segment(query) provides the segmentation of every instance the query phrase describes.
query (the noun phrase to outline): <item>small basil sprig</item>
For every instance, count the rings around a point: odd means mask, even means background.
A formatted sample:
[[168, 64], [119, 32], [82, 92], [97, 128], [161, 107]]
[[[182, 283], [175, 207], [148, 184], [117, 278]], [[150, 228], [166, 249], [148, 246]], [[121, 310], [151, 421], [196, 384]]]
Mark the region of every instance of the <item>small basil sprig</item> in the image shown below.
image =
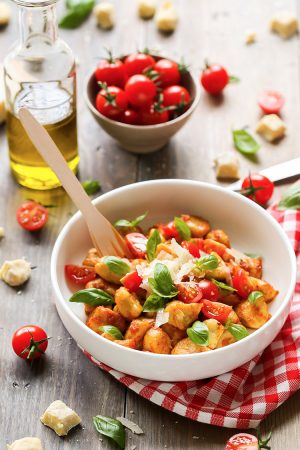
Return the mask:
[[204, 323], [199, 321], [195, 321], [191, 327], [187, 329], [187, 334], [190, 339], [196, 344], [205, 346], [208, 345], [209, 341], [209, 331], [207, 325]]
[[148, 281], [149, 285], [154, 293], [161, 297], [171, 298], [176, 296], [178, 292], [173, 282], [169, 271], [166, 265], [161, 263], [156, 263], [154, 270], [154, 278], [149, 278]]
[[233, 292], [237, 291], [238, 290], [224, 283], [214, 279], [210, 280], [220, 289], [224, 291]]
[[257, 300], [262, 297], [263, 297], [263, 293], [260, 291], [253, 291], [249, 294], [248, 299], [248, 300], [250, 304], [254, 304], [256, 300]]
[[215, 255], [211, 254], [210, 255], [206, 255], [195, 261], [196, 267], [201, 270], [211, 270], [216, 269], [219, 265], [219, 261], [217, 257]]
[[175, 217], [174, 220], [174, 224], [182, 240], [190, 240], [191, 238], [191, 231], [189, 227], [186, 223], [185, 221], [178, 217]]
[[237, 150], [246, 155], [253, 155], [259, 150], [260, 146], [257, 142], [246, 130], [242, 129], [238, 130], [233, 130], [232, 132], [234, 144]]
[[155, 229], [152, 233], [150, 237], [148, 239], [147, 244], [146, 246], [148, 259], [150, 262], [156, 258], [156, 250], [157, 246], [161, 243], [161, 237], [157, 229]]
[[231, 323], [226, 324], [225, 327], [236, 340], [240, 340], [248, 336], [249, 334], [248, 330], [242, 325], [240, 324], [236, 324], [231, 322]]
[[151, 294], [146, 300], [143, 306], [143, 312], [156, 312], [161, 309], [164, 308], [166, 301], [165, 299], [156, 294]]
[[89, 288], [87, 289], [81, 290], [74, 293], [69, 300], [70, 302], [74, 302], [88, 304], [92, 306], [106, 306], [115, 304], [113, 296], [101, 289], [93, 288]]
[[103, 258], [103, 261], [112, 272], [118, 275], [123, 276], [130, 272], [130, 268], [129, 264], [128, 264], [120, 258], [113, 256], [108, 256]]
[[229, 78], [229, 83], [235, 83], [240, 82], [240, 78], [234, 75], [230, 75]]
[[297, 183], [297, 184], [290, 186], [285, 193], [284, 193], [282, 198], [278, 205], [278, 209], [281, 210], [291, 209], [295, 210], [300, 209], [300, 183]]
[[64, 16], [60, 19], [59, 24], [60, 28], [75, 28], [81, 25], [82, 23], [88, 16], [91, 12], [96, 2], [95, 0], [67, 0], [66, 3], [67, 10]]
[[122, 340], [124, 339], [123, 335], [120, 330], [116, 327], [111, 325], [103, 325], [105, 326], [100, 326], [99, 330], [104, 332], [110, 335], [116, 339], [118, 340]]
[[134, 228], [135, 227], [141, 222], [144, 220], [148, 213], [148, 211], [143, 214], [130, 221], [126, 219], [121, 219], [117, 220], [114, 224], [114, 226], [121, 228], [122, 227]]
[[106, 416], [98, 415], [93, 418], [93, 422], [96, 429], [99, 433], [108, 437], [114, 441], [121, 449], [125, 449], [125, 429], [121, 422], [117, 420]]
[[101, 186], [100, 182], [96, 180], [86, 180], [81, 183], [84, 189], [88, 195], [92, 195], [96, 193], [100, 190]]

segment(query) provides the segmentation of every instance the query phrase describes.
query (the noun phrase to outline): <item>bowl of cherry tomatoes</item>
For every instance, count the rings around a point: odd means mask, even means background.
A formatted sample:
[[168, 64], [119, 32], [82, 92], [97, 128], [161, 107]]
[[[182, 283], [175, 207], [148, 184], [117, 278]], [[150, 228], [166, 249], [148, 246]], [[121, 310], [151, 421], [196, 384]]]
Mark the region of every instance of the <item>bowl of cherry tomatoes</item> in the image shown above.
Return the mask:
[[171, 60], [147, 53], [137, 52], [117, 59], [113, 58], [110, 53], [109, 58], [100, 60], [97, 67], [89, 75], [86, 82], [85, 90], [86, 102], [92, 114], [101, 127], [112, 137], [118, 141], [123, 148], [134, 153], [148, 153], [156, 151], [166, 145], [169, 140], [187, 121], [194, 111], [199, 101], [199, 87], [193, 76], [184, 65]]

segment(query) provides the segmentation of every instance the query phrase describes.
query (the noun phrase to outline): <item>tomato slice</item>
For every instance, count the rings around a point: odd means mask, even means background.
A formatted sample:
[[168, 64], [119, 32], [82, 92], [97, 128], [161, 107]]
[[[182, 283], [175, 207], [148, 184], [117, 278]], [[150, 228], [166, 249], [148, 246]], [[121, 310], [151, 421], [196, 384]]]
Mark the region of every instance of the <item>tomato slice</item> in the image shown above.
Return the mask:
[[225, 450], [259, 450], [258, 440], [255, 436], [245, 433], [240, 433], [233, 436], [227, 441]]
[[125, 240], [128, 247], [134, 258], [145, 258], [146, 253], [146, 249], [147, 239], [142, 233], [129, 233], [125, 236]]
[[76, 284], [85, 284], [90, 281], [95, 279], [96, 277], [96, 273], [94, 267], [88, 267], [76, 265], [65, 265], [65, 272], [66, 276], [68, 279]]
[[201, 311], [205, 317], [215, 319], [220, 322], [225, 323], [229, 315], [232, 311], [232, 309], [230, 306], [217, 302], [213, 302], [209, 300], [203, 300], [202, 302], [203, 306], [201, 310]]
[[139, 275], [137, 271], [126, 274], [122, 279], [121, 282], [123, 283], [124, 287], [128, 289], [131, 292], [136, 292], [139, 288], [143, 280], [142, 279]]
[[239, 296], [245, 299], [248, 298], [249, 295], [252, 290], [250, 285], [249, 284], [248, 278], [244, 270], [240, 268], [237, 272], [232, 275], [232, 284], [235, 289], [236, 289]]
[[278, 114], [283, 106], [285, 102], [285, 100], [281, 93], [271, 90], [266, 90], [260, 95], [258, 99], [258, 103], [263, 112], [267, 114]]
[[161, 232], [166, 240], [171, 240], [169, 239], [175, 238], [176, 241], [180, 240], [180, 235], [173, 221], [172, 221], [167, 224], [162, 224], [158, 227]]
[[195, 257], [200, 257], [200, 251], [203, 250], [203, 239], [201, 238], [192, 238], [191, 240], [187, 241], [182, 241], [181, 244], [182, 247], [189, 251], [190, 254]]
[[178, 290], [178, 296], [177, 294], [178, 300], [179, 300], [185, 303], [197, 303], [201, 300], [203, 296], [202, 292], [199, 288], [198, 283], [188, 282], [182, 282], [175, 285]]
[[17, 220], [21, 227], [27, 230], [31, 231], [35, 231], [40, 229], [47, 223], [48, 219], [48, 212], [46, 208], [42, 205], [33, 201], [29, 201], [22, 204], [18, 209], [16, 215]]
[[209, 300], [213, 301], [217, 301], [220, 297], [220, 293], [218, 288], [213, 282], [209, 280], [204, 279], [199, 282], [198, 283], [199, 288], [202, 292], [202, 294], [203, 298]]

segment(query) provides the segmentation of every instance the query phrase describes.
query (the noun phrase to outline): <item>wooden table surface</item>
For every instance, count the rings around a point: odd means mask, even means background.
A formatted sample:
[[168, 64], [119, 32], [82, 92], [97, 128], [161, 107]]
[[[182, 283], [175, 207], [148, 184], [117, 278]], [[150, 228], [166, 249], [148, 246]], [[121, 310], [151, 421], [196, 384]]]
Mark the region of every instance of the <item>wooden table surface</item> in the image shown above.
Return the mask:
[[[212, 167], [215, 155], [232, 147], [230, 129], [247, 125], [253, 130], [260, 115], [256, 102], [259, 92], [266, 87], [280, 90], [286, 98], [283, 117], [288, 127], [287, 136], [277, 145], [263, 143], [256, 162], [240, 157], [243, 174], [299, 155], [300, 96], [299, 37], [284, 41], [268, 31], [269, 16], [277, 9], [296, 10], [296, 0], [252, 0], [245, 2], [238, 0], [175, 0], [180, 19], [179, 27], [173, 35], [166, 37], [157, 32], [153, 21], [145, 22], [137, 18], [135, 0], [120, 0], [115, 2], [117, 9], [117, 25], [113, 31], [104, 32], [97, 29], [92, 18], [77, 30], [60, 32], [76, 53], [79, 63], [78, 104], [78, 121], [80, 152], [80, 179], [92, 178], [102, 180], [102, 193], [135, 181], [159, 178], [186, 178], [216, 183], [214, 171]], [[139, 397], [91, 364], [69, 336], [58, 316], [53, 302], [49, 271], [51, 251], [58, 233], [75, 209], [62, 189], [51, 192], [35, 192], [18, 187], [10, 174], [6, 148], [5, 129], [0, 131], [0, 190], [0, 225], [5, 227], [6, 236], [0, 243], [0, 261], [25, 256], [36, 268], [29, 283], [20, 290], [0, 284], [0, 378], [1, 382], [0, 409], [0, 447], [24, 436], [38, 436], [43, 440], [45, 450], [66, 449], [108, 449], [114, 447], [105, 439], [101, 440], [93, 428], [91, 418], [98, 413], [115, 417], [123, 414], [139, 424], [145, 431], [145, 436], [128, 435], [127, 448], [150, 450], [163, 448], [182, 449], [223, 450], [226, 439], [235, 431], [197, 423], [168, 412]], [[129, 52], [146, 46], [160, 49], [162, 53], [179, 59], [182, 54], [197, 74], [205, 58], [222, 63], [234, 74], [240, 77], [241, 82], [227, 88], [223, 98], [211, 98], [203, 93], [198, 109], [191, 120], [164, 150], [145, 156], [139, 156], [124, 152], [101, 130], [88, 111], [83, 100], [83, 79], [88, 70], [94, 66], [104, 47], [112, 48], [116, 54]], [[267, 418], [263, 425], [265, 431], [273, 427], [272, 450], [296, 450], [300, 448], [299, 427], [300, 414], [299, 410], [300, 392]], [[10, 341], [13, 333], [20, 325], [36, 323], [44, 327], [52, 338], [46, 357], [32, 369], [12, 353]], [[39, 416], [54, 399], [62, 399], [79, 413], [83, 420], [83, 427], [75, 429], [67, 438], [61, 439], [40, 423]], [[51, 209], [49, 224], [40, 233], [31, 234], [22, 230], [16, 223], [15, 212], [19, 204], [26, 198], [33, 198], [46, 204], [57, 204], [56, 208]], [[0, 60], [19, 32], [15, 14], [10, 25], [0, 32]], [[258, 42], [251, 46], [245, 46], [245, 30], [251, 28], [257, 30]]]

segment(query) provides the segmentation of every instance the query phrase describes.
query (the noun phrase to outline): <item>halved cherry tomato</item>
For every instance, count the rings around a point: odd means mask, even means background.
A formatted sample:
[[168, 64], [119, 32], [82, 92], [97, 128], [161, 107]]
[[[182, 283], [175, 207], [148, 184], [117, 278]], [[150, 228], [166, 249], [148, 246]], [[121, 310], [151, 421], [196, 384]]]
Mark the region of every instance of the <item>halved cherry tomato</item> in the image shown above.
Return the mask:
[[148, 239], [141, 233], [129, 233], [125, 235], [125, 240], [129, 249], [132, 254], [134, 258], [144, 258], [146, 254], [146, 246]]
[[124, 62], [125, 70], [128, 76], [129, 77], [130, 77], [136, 74], [141, 74], [143, 73], [145, 69], [151, 68], [154, 66], [155, 62], [154, 58], [150, 55], [146, 53], [134, 53], [128, 56], [127, 56]]
[[247, 197], [253, 200], [262, 205], [265, 205], [269, 201], [273, 194], [274, 188], [274, 183], [263, 175], [259, 174], [251, 174], [251, 176], [245, 178], [242, 184], [242, 188], [240, 192]]
[[136, 292], [139, 288], [143, 280], [142, 279], [139, 275], [137, 271], [126, 274], [121, 280], [122, 284], [123, 282], [124, 287], [128, 289], [131, 292]]
[[198, 283], [188, 282], [182, 282], [175, 285], [178, 290], [178, 295], [177, 293], [178, 300], [179, 300], [185, 303], [199, 303], [203, 296], [202, 292], [199, 288], [199, 287]]
[[229, 315], [232, 311], [232, 309], [230, 306], [217, 302], [213, 302], [206, 299], [202, 301], [203, 306], [201, 310], [201, 311], [205, 317], [215, 319], [221, 323], [225, 323]]
[[128, 108], [122, 114], [120, 118], [120, 120], [123, 124], [124, 123], [131, 125], [137, 125], [138, 123], [139, 116], [137, 112], [135, 110]]
[[164, 105], [161, 105], [153, 104], [148, 107], [141, 109], [139, 113], [139, 117], [138, 121], [140, 125], [154, 125], [164, 123], [168, 121], [169, 119], [169, 111], [164, 109]]
[[166, 240], [171, 240], [169, 239], [175, 238], [176, 242], [180, 240], [180, 235], [173, 221], [172, 221], [167, 224], [160, 224], [158, 227], [161, 232]]
[[48, 219], [48, 212], [46, 208], [40, 204], [33, 201], [29, 201], [22, 204], [18, 209], [16, 215], [17, 220], [20, 225], [25, 229], [31, 231], [39, 230], [47, 223]]
[[227, 441], [225, 450], [259, 450], [258, 440], [255, 436], [245, 433], [240, 433], [233, 436]]
[[261, 94], [258, 99], [258, 103], [263, 112], [267, 114], [278, 114], [283, 106], [285, 102], [284, 98], [279, 92], [271, 90], [267, 90], [262, 93]]
[[127, 77], [125, 71], [124, 65], [122, 61], [118, 59], [114, 59], [110, 53], [109, 55], [109, 59], [101, 59], [95, 71], [95, 77], [98, 82], [105, 82], [109, 86], [115, 86], [123, 88]]
[[85, 284], [90, 281], [95, 279], [96, 277], [96, 273], [94, 267], [81, 266], [77, 265], [65, 265], [65, 273], [68, 279], [76, 284]]
[[220, 293], [218, 288], [213, 282], [209, 280], [203, 279], [197, 283], [200, 290], [201, 290], [203, 298], [212, 301], [216, 301], [220, 298]]
[[14, 351], [20, 358], [25, 359], [31, 360], [40, 358], [47, 348], [48, 344], [48, 339], [46, 332], [41, 328], [35, 325], [27, 325], [20, 328], [13, 334], [12, 341], [12, 346]]
[[123, 90], [118, 87], [114, 86], [110, 86], [103, 89], [101, 89], [96, 98], [96, 107], [99, 112], [110, 119], [117, 120], [121, 117], [122, 113], [127, 109], [128, 103], [127, 95]]
[[239, 296], [246, 299], [249, 295], [253, 289], [252, 290], [250, 284], [249, 286], [248, 278], [244, 270], [242, 269], [238, 269], [232, 276], [232, 286], [236, 289]]
[[149, 106], [152, 103], [157, 91], [157, 89], [153, 81], [144, 75], [138, 74], [132, 76], [127, 82], [125, 86], [125, 91], [128, 97], [128, 99], [131, 105], [137, 108], [141, 108]]
[[191, 98], [189, 93], [185, 87], [177, 85], [173, 85], [168, 87], [163, 90], [163, 102], [166, 107], [172, 106], [176, 106], [181, 112], [185, 111], [190, 103]]
[[159, 86], [160, 87], [164, 88], [168, 86], [175, 85], [179, 84], [181, 76], [178, 64], [176, 62], [165, 59], [161, 59], [155, 63], [154, 67], [154, 71], [156, 71], [159, 75], [156, 81]]
[[209, 93], [215, 95], [220, 94], [229, 82], [229, 76], [225, 68], [217, 64], [213, 64], [206, 67], [201, 76], [200, 80], [204, 89]]
[[189, 251], [190, 254], [195, 257], [200, 257], [200, 251], [203, 250], [203, 239], [201, 238], [193, 238], [188, 241], [182, 241], [181, 244], [182, 247]]

